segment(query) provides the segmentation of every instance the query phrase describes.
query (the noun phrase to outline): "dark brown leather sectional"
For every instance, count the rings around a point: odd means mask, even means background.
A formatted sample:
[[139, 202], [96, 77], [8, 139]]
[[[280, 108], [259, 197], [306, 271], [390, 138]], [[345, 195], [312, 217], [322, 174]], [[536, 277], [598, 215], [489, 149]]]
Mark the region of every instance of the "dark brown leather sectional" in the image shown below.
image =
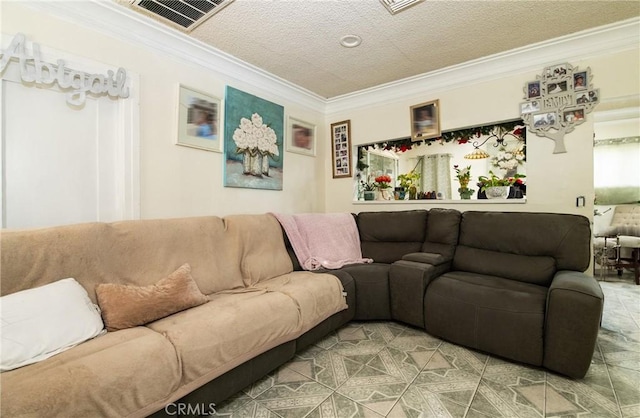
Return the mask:
[[454, 210], [433, 209], [412, 211], [359, 213], [356, 217], [362, 243], [363, 256], [374, 258], [374, 265], [349, 266], [342, 269], [353, 275], [356, 292], [356, 311], [354, 319], [393, 319], [425, 329], [428, 333], [452, 342], [512, 360], [542, 367], [575, 378], [583, 378], [591, 363], [602, 313], [604, 297], [598, 282], [590, 275], [583, 273], [589, 267], [591, 234], [589, 220], [582, 216], [550, 213], [460, 212]]

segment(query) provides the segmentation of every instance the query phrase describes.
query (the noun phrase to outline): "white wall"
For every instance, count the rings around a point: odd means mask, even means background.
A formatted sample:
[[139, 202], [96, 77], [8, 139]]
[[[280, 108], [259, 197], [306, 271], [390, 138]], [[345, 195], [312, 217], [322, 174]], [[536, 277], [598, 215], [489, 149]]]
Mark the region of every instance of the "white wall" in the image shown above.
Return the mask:
[[[327, 197], [326, 208], [327, 212], [383, 210], [399, 210], [436, 207], [449, 207], [461, 210], [531, 211], [581, 214], [592, 219], [594, 193], [593, 186], [593, 112], [586, 121], [565, 137], [567, 153], [553, 155], [554, 141], [529, 134], [527, 140], [527, 204], [519, 204], [516, 200], [497, 205], [493, 203], [446, 203], [435, 201], [420, 201], [409, 203], [355, 203], [351, 201], [353, 182], [349, 179], [327, 179], [327, 189], [332, 191]], [[329, 114], [329, 122], [351, 119], [352, 141], [354, 145], [410, 136], [409, 106], [439, 98], [441, 111], [441, 129], [448, 130], [519, 118], [519, 105], [523, 100], [523, 86], [526, 81], [535, 80], [545, 66], [564, 62], [540, 62], [538, 70], [510, 74], [498, 79], [431, 92], [429, 82], [417, 87], [419, 94], [385, 102], [378, 99], [376, 105], [349, 109], [348, 103], [340, 103], [338, 111]], [[635, 49], [592, 56], [583, 60], [573, 60], [568, 63], [581, 68], [591, 67], [594, 87], [600, 89], [601, 100], [605, 101], [640, 93], [640, 61], [639, 50]], [[577, 196], [586, 196], [586, 207], [576, 207]], [[367, 100], [362, 95], [352, 101], [360, 103]]]
[[[167, 54], [143, 48], [139, 46], [57, 18], [17, 2], [2, 2], [2, 34], [10, 37], [19, 32], [26, 34], [29, 41], [112, 66], [122, 67], [139, 75], [140, 101], [140, 210], [142, 218], [174, 217], [241, 213], [286, 212], [311, 212], [324, 210], [324, 165], [325, 151], [322, 140], [326, 135], [325, 120], [323, 111], [298, 103], [299, 92], [291, 89], [291, 95], [272, 93], [283, 89], [281, 84], [274, 88], [272, 80], [265, 76], [263, 90], [197, 64], [187, 62]], [[199, 150], [175, 145], [177, 112], [178, 87], [180, 83], [223, 99], [226, 84], [284, 106], [285, 116], [290, 115], [316, 125], [318, 142], [316, 158], [285, 152], [283, 191], [228, 188], [223, 187], [223, 154]]]
[[[554, 52], [559, 59], [534, 62], [536, 48], [522, 56], [529, 66], [527, 70], [510, 70], [517, 58], [511, 57], [511, 64], [492, 58], [487, 68], [503, 69], [483, 82], [469, 82], [469, 77], [458, 77], [458, 73], [440, 72], [438, 76], [445, 81], [436, 90], [427, 80], [409, 90], [400, 83], [355, 95], [353, 100], [332, 100], [326, 105], [321, 101], [306, 97], [293, 87], [289, 90], [265, 75], [263, 85], [233, 75], [227, 62], [219, 72], [202, 55], [190, 62], [167, 53], [140, 47], [133, 33], [131, 42], [105, 34], [106, 30], [89, 29], [54, 17], [38, 9], [32, 9], [19, 2], [2, 2], [2, 32], [9, 36], [21, 31], [32, 41], [96, 61], [125, 68], [140, 76], [140, 172], [141, 217], [148, 218], [277, 211], [285, 212], [387, 210], [439, 206], [439, 202], [420, 202], [409, 205], [354, 205], [352, 201], [353, 183], [351, 179], [331, 179], [331, 162], [325, 146], [330, 143], [329, 123], [351, 119], [352, 145], [409, 136], [409, 106], [439, 98], [442, 111], [442, 129], [453, 129], [518, 118], [524, 83], [535, 78], [545, 66], [568, 61], [579, 68], [591, 67], [595, 87], [600, 89], [602, 100], [640, 94], [639, 57], [636, 34], [624, 45], [633, 44], [634, 48], [614, 48], [598, 54], [582, 55], [583, 44], [571, 49], [559, 42], [540, 48]], [[223, 99], [225, 85], [230, 85], [284, 106], [287, 114], [317, 125], [317, 157], [313, 158], [285, 152], [284, 191], [223, 188], [222, 154], [175, 146], [177, 89], [179, 82]], [[592, 154], [593, 120], [590, 114], [588, 120], [566, 137], [567, 154], [552, 154], [554, 143], [547, 138], [528, 137], [527, 192], [527, 204], [448, 204], [458, 209], [520, 210], [577, 213], [591, 217], [593, 208], [593, 163]], [[589, 49], [595, 42], [603, 52], [610, 46], [604, 33], [596, 40], [588, 39]], [[586, 207], [575, 208], [575, 197], [586, 196]], [[376, 94], [385, 89], [390, 92], [390, 100], [378, 100]], [[84, 9], [89, 2], [74, 2], [72, 8]], [[40, 7], [55, 7], [56, 2], [42, 2]], [[242, 75], [247, 68], [236, 67]], [[473, 72], [475, 67], [469, 66], [465, 71]], [[99, 20], [94, 14], [94, 27]]]

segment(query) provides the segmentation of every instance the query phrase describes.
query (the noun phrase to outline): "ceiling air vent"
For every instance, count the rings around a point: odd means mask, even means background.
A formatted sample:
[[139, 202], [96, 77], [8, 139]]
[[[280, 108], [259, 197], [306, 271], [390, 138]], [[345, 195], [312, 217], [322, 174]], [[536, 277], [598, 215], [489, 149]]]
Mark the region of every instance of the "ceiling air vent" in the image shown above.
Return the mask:
[[190, 31], [232, 2], [234, 0], [128, 0], [127, 2], [133, 9], [156, 18], [166, 23], [171, 22], [171, 26], [175, 26], [180, 29]]
[[413, 5], [424, 0], [380, 0], [381, 3], [386, 7], [390, 14], [395, 14]]

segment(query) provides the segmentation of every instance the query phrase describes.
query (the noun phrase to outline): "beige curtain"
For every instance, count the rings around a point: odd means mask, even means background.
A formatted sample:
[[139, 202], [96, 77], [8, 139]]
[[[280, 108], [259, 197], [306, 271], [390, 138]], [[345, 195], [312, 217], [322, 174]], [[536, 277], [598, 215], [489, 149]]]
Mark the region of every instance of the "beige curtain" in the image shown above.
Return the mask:
[[451, 180], [452, 176], [451, 171], [451, 164], [452, 154], [434, 154], [432, 155], [425, 155], [423, 160], [421, 178], [421, 182], [422, 190], [426, 192], [433, 191], [442, 193], [444, 199], [452, 199], [451, 186]]

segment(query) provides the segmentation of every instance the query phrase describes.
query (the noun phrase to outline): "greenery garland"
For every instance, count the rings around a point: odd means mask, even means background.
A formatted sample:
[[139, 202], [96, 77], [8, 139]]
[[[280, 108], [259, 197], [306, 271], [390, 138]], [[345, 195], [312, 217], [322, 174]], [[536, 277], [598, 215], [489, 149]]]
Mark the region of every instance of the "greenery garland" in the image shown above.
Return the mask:
[[526, 142], [526, 128], [525, 130], [523, 120], [519, 119], [513, 121], [461, 129], [442, 133], [440, 137], [425, 140], [413, 141], [409, 137], [383, 141], [375, 144], [362, 145], [358, 146], [358, 163], [362, 158], [362, 150], [366, 150], [370, 147], [376, 146], [386, 150], [398, 152], [404, 152], [411, 149], [415, 146], [419, 146], [425, 144], [429, 146], [435, 143], [441, 144], [455, 142], [459, 144], [466, 144], [484, 135], [489, 135], [493, 133], [496, 128], [501, 128], [504, 132], [509, 132]]

